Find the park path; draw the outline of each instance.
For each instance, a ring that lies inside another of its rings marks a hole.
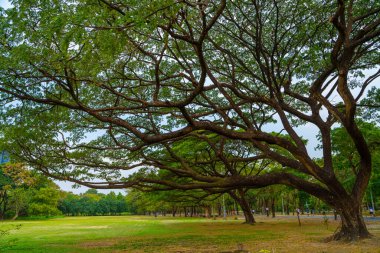
[[[300,219],[324,219],[325,216],[323,215],[311,215],[303,214],[305,215],[300,215]],[[365,221],[380,221],[380,217],[364,216],[363,217]],[[275,220],[277,218],[286,218],[284,219],[291,218],[297,218],[297,215],[280,215],[276,214]],[[331,215],[326,215],[326,216],[329,220],[333,220],[335,216]],[[266,215],[256,215],[253,217],[257,218],[262,217],[266,217]],[[270,215],[268,218],[272,218]],[[338,214],[338,219],[340,219],[339,216]]]

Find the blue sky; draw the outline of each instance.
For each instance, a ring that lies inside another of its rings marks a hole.
[[[9,1],[5,0],[0,0],[0,6],[4,8],[8,8],[12,6],[11,5]]]

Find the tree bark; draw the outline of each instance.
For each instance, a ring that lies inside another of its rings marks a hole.
[[[328,240],[335,240],[352,241],[371,237],[371,235],[368,231],[362,215],[362,212],[359,201],[341,201],[342,205],[336,206],[336,209],[341,218],[341,224],[338,231],[335,234],[328,238]]]
[[[12,220],[16,220],[18,218],[19,214],[19,208],[16,207],[15,214],[12,218]]]
[[[244,214],[245,220],[244,224],[254,224],[255,222],[254,216],[253,215],[249,204],[247,200],[244,196],[244,192],[243,191],[239,191],[239,197],[236,193],[232,191],[228,193],[230,194],[230,196],[239,204]]]
[[[211,206],[205,206],[205,217],[210,218],[211,218],[212,214],[212,210]]]
[[[248,211],[244,210],[243,211],[245,219],[245,222],[243,223],[248,224],[255,224],[255,220],[253,215],[251,211],[249,209]]]
[[[8,196],[6,191],[4,191],[4,193],[2,195],[2,201],[0,203],[0,220],[4,220],[5,218],[5,213],[7,209]],[[2,207],[1,205],[2,203]]]

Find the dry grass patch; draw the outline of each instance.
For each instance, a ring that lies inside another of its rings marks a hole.
[[[84,248],[88,248],[86,249],[93,248],[99,248],[109,247],[113,246],[118,243],[118,240],[112,239],[110,240],[93,241],[89,241],[81,243],[80,243],[79,247]]]
[[[239,222],[231,221],[220,221],[213,222],[209,220],[198,220],[198,222],[175,222],[175,220],[163,221],[161,225],[173,233],[156,234],[151,235],[123,237],[112,241],[112,245],[106,246],[111,241],[97,242],[99,246],[103,247],[103,252],[134,252],[138,253],[147,252],[178,253],[193,253],[234,252],[242,244],[245,251],[252,252],[308,252],[312,253],[333,252],[352,253],[361,252],[380,252],[380,222],[374,222],[369,224],[369,229],[375,236],[374,238],[351,243],[334,242],[326,243],[322,241],[334,232],[338,226],[338,222],[334,221],[329,221],[328,230],[322,220],[309,218],[302,220],[302,226],[299,227],[296,219],[289,218],[285,219],[280,217],[275,219],[259,217],[257,225],[244,225]],[[82,250],[87,244],[81,244]]]

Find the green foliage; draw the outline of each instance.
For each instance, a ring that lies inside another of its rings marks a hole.
[[[337,174],[339,178],[343,183],[346,188],[351,189],[360,166],[359,155],[352,140],[344,128],[336,128],[332,130],[332,148],[335,155],[334,158],[334,165],[337,170]],[[379,126],[373,123],[363,122],[359,122],[359,126],[367,142],[372,154],[372,176],[369,184],[380,184],[380,142],[379,144],[380,136],[380,130]],[[380,194],[380,192],[375,186],[376,194]]]
[[[58,202],[60,198],[60,192],[58,189],[50,188],[40,188],[40,189],[32,191],[31,203],[29,205],[28,212],[30,215],[43,216],[55,216],[60,214],[60,212],[57,207],[58,206]]]
[[[184,210],[187,207],[195,209],[204,216],[205,211],[204,208],[210,207],[220,200],[217,195],[210,195],[201,190],[193,190],[184,192],[179,190],[163,191],[158,191],[144,192],[136,190],[130,190],[127,195],[126,198],[128,210],[131,214],[150,214],[159,213],[164,214],[168,213],[175,217],[180,212],[187,216]]]
[[[301,191],[300,190],[298,194],[299,202],[299,206],[302,210],[306,210],[309,211],[310,209],[310,198],[311,196],[305,192]]]
[[[23,187],[17,187],[19,188],[12,189],[9,194],[9,208],[12,213],[14,213],[13,219],[16,219],[19,215],[20,213],[25,215],[26,213],[27,215],[27,209],[30,202],[31,196],[31,192],[30,190]]]
[[[15,212],[14,218],[17,218],[19,212],[27,206],[28,202],[28,194],[26,189],[31,186],[35,183],[35,179],[32,172],[26,168],[23,164],[19,163],[9,163],[0,165],[0,217],[2,218],[11,210]]]
[[[2,169],[0,169],[0,190],[4,190],[3,189],[7,188],[13,184],[13,182],[11,178],[7,175],[4,173]]]
[[[368,92],[368,96],[360,102],[361,107],[359,109],[359,114],[365,121],[375,123],[373,124],[378,124],[380,121],[380,88],[375,86],[371,88]]]
[[[124,196],[120,192],[117,196],[113,191],[106,195],[98,193],[95,189],[89,189],[85,194],[78,195],[71,193],[66,193],[64,197],[60,199],[59,203],[58,208],[63,214],[68,215],[74,216],[83,215],[85,216],[90,215],[120,215],[120,214],[128,211],[126,200]]]
[[[56,206],[50,205],[51,204],[40,203],[36,203],[34,202],[29,205],[28,213],[33,216],[33,215],[38,216],[56,216],[60,214],[60,213]]]

